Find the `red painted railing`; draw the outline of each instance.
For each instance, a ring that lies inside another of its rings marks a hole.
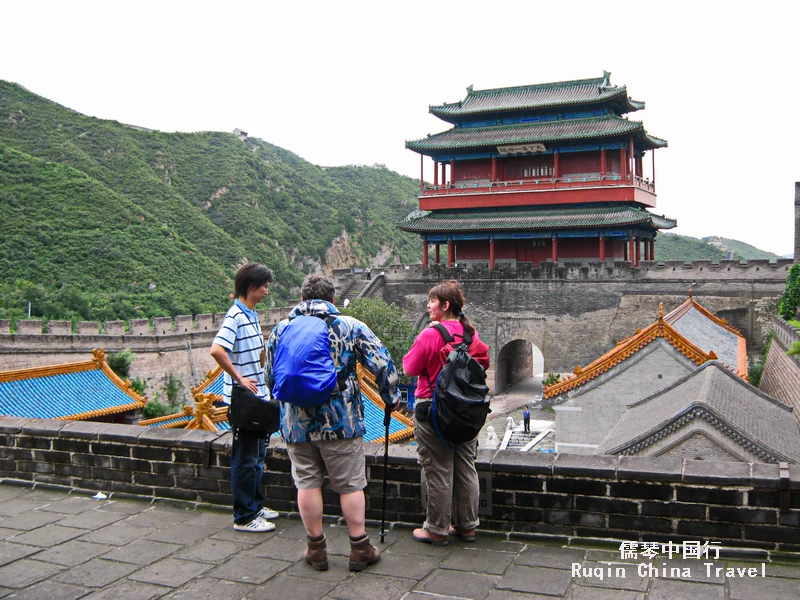
[[[632,186],[655,194],[655,184],[647,179],[635,176],[631,183],[631,176],[590,174],[563,176],[558,178],[548,177],[491,182],[486,180],[457,182],[453,185],[425,186],[422,193],[423,196],[451,195],[497,193],[515,191],[565,189],[586,187],[609,186]]]

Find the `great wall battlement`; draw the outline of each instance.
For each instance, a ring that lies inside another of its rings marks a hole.
[[[662,301],[668,311],[684,301],[690,288],[702,304],[740,329],[747,338],[749,355],[759,352],[762,342],[755,309],[760,299],[777,297],[783,290],[791,260],[719,261],[702,260],[691,263],[645,261],[635,268],[627,262],[543,262],[539,268],[527,263],[513,264],[499,263],[494,270],[481,263],[454,266],[390,265],[379,270],[362,294],[380,296],[399,305],[411,320],[424,322],[428,288],[440,280],[457,279],[464,284],[468,298],[468,312],[492,350],[494,365],[503,347],[524,340],[537,346],[545,355],[545,371],[571,371],[577,364],[586,364],[607,350],[616,341],[653,322]],[[188,392],[215,364],[207,352],[225,313],[218,313],[99,323],[62,321],[18,320],[13,334],[8,320],[0,320],[0,370],[18,369],[85,360],[94,348],[104,348],[109,354],[130,348],[136,355],[130,376],[145,378],[151,396],[172,373],[181,377]],[[288,314],[289,306],[257,311],[265,333]],[[364,275],[347,269],[334,271],[338,292],[343,293]]]

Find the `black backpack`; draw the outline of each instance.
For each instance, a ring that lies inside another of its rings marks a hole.
[[[453,338],[444,326],[438,323],[432,326],[438,331],[445,341],[445,347],[453,345],[434,387],[425,373],[426,378],[433,392],[429,419],[439,437],[449,444],[461,444],[475,439],[483,426],[490,411],[490,401],[484,368],[467,352],[473,338],[465,329],[461,343],[453,344]]]

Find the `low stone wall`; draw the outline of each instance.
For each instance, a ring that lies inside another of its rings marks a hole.
[[[774,322],[775,335],[766,358],[759,387],[765,393],[793,407],[795,417],[800,423],[800,361],[797,356],[788,356],[786,352],[793,342],[800,341],[800,335],[795,328],[782,319],[776,318]]]
[[[481,528],[518,535],[607,538],[628,541],[715,541],[728,545],[800,552],[800,467],[792,465],[788,476],[782,478],[777,465],[624,457],[607,457],[480,450],[477,466],[484,483]],[[171,499],[193,503],[230,504],[229,457],[230,433],[156,429],[122,425],[0,417],[0,479],[57,485],[121,495]],[[389,458],[386,518],[390,523],[419,524],[423,521],[420,474],[414,447],[392,445]],[[285,450],[279,443],[270,452],[264,482],[270,506],[283,511],[297,512],[296,495]],[[367,444],[367,518],[381,519],[383,479],[383,448],[377,444]],[[339,515],[338,497],[328,490],[323,493],[326,514]],[[781,511],[782,495],[788,505]]]

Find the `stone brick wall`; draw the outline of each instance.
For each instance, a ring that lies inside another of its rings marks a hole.
[[[785,353],[793,341],[800,341],[800,336],[795,329],[781,319],[776,318],[774,324],[776,332],[766,358],[759,387],[765,393],[793,407],[795,418],[800,422],[800,362],[797,356],[789,356]]]
[[[777,465],[624,457],[608,457],[479,450],[477,467],[485,476],[492,500],[480,528],[516,534],[568,537],[574,536],[662,542],[705,539],[726,545],[800,551],[800,467],[790,466],[790,478],[782,483]],[[0,478],[152,498],[165,498],[193,503],[230,504],[229,457],[230,433],[151,429],[137,426],[0,417]],[[413,446],[390,447],[386,516],[389,523],[417,524],[423,521],[419,466]],[[270,506],[280,510],[297,512],[296,497],[284,448],[279,443],[270,452],[264,482]],[[383,464],[382,446],[367,444],[367,518],[381,519]],[[341,515],[336,494],[323,491],[325,514]],[[789,488],[789,510],[781,511],[781,483]]]

